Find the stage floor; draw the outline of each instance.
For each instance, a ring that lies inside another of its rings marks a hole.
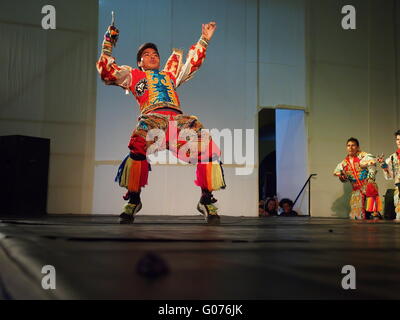
[[[119,225],[117,216],[82,216],[50,215],[43,218],[12,219],[0,217],[0,298],[5,299],[394,299],[400,299],[400,223],[389,221],[352,221],[344,219],[285,217],[262,218],[222,217],[220,226],[207,226],[201,216],[138,216],[134,225]],[[56,271],[56,290],[43,290],[41,283],[44,276],[41,272],[43,265],[53,265]],[[340,272],[345,265],[353,265],[356,270],[356,290],[344,290],[341,285],[342,279],[345,275]]]

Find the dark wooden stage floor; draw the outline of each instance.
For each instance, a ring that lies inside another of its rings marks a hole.
[[[201,216],[180,217],[162,216],[138,216],[134,225],[120,225],[116,216],[68,216],[50,215],[43,218],[18,219],[0,218],[0,297],[4,299],[389,299],[400,299],[400,223],[389,221],[353,221],[341,219],[301,218],[263,218],[223,217],[220,226],[207,226]],[[356,290],[344,290],[341,285],[342,277],[341,270],[344,265],[353,265],[356,269]],[[41,271],[44,265],[53,265],[56,270],[56,290],[44,290],[41,285],[43,275]]]

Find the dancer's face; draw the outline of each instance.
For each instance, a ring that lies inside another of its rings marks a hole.
[[[141,58],[141,60],[139,63],[139,67],[140,67],[145,70],[152,70],[159,69],[160,65],[160,59],[158,53],[152,48],[148,48],[143,51]]]
[[[349,156],[355,156],[359,150],[359,146],[357,146],[357,144],[353,141],[349,141],[346,146],[347,150]]]
[[[396,138],[396,144],[398,149],[400,149],[400,135],[397,135]]]

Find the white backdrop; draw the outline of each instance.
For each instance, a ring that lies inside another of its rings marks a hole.
[[[288,198],[294,201],[308,177],[307,162],[307,140],[305,126],[304,111],[298,110],[276,109],[276,150],[277,172],[277,193],[278,199]],[[308,214],[308,186],[296,202],[295,209],[299,214]]]

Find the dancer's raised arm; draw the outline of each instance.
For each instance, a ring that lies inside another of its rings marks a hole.
[[[124,65],[119,67],[115,62],[115,60],[112,56],[112,47],[116,44],[119,35],[119,31],[116,27],[111,25],[107,28],[102,45],[102,51],[98,61],[97,60],[96,66],[99,74],[106,85],[116,85],[121,87],[125,89],[129,88],[131,84],[131,73],[132,67]]]
[[[205,59],[207,47],[216,29],[216,22],[210,22],[210,23],[202,25],[202,33],[200,38],[198,42],[191,47],[188,53],[185,64],[182,63],[183,57],[183,51],[178,49],[173,49],[173,53],[168,60],[164,69],[164,71],[169,72],[175,77],[176,81],[176,87],[187,81],[193,77],[196,72],[200,67]]]

